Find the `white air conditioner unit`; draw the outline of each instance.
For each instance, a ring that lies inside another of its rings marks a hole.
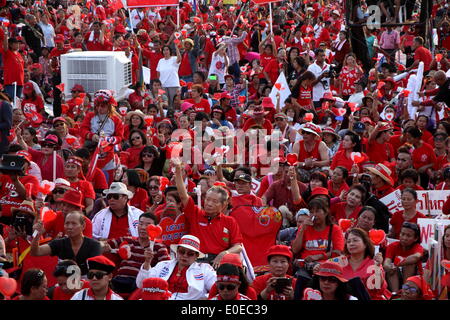
[[[83,52],[74,52],[61,55],[61,81],[65,84],[64,93],[67,98],[71,96],[70,90],[75,84],[79,84],[83,86],[86,92],[92,94],[101,89],[106,89],[113,90],[117,101],[123,98],[128,94],[128,86],[132,84],[132,64],[130,59],[125,56],[125,52],[121,51],[109,52],[111,51],[85,51]]]

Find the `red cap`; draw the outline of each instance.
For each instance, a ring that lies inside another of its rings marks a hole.
[[[429,300],[433,299],[434,295],[430,287],[423,277],[421,276],[415,275],[417,276],[414,276],[407,278],[407,281],[414,282],[412,283],[416,284],[421,291],[423,300]]]
[[[220,99],[226,98],[227,99],[232,99],[232,96],[227,92],[222,92],[220,96]]]
[[[81,92],[85,92],[85,90],[83,86],[79,84],[75,84],[71,90],[72,92],[75,91]]]
[[[264,97],[261,104],[264,108],[274,108],[274,105],[271,98],[269,97]]]
[[[220,265],[225,264],[231,264],[241,268],[243,267],[242,261],[239,255],[237,254],[232,253],[228,253],[223,256],[220,262]]]
[[[327,188],[321,187],[317,187],[313,189],[311,194],[308,200],[310,200],[314,197],[320,195],[324,195],[330,198],[329,191]]]
[[[32,93],[34,90],[33,84],[30,82],[28,82],[24,84],[23,88],[23,92],[26,93]]]
[[[56,35],[54,41],[55,39],[55,43],[64,43],[64,36],[60,34]]]
[[[126,29],[125,28],[122,24],[120,24],[115,27],[115,32],[118,33],[127,33]]]
[[[84,206],[82,203],[82,195],[79,191],[75,190],[69,190],[65,192],[63,198],[62,198],[57,201],[62,202],[63,202],[71,204],[80,208],[84,208]]]
[[[284,256],[288,258],[290,261],[293,257],[293,255],[291,251],[288,246],[282,245],[275,245],[271,247],[268,250],[266,255],[268,260],[270,260],[270,257],[276,255]]]
[[[104,271],[108,273],[112,273],[113,272],[115,268],[115,264],[109,259],[104,256],[100,255],[98,256],[92,257],[87,259],[87,265],[89,270],[93,270],[92,269]]]
[[[24,157],[26,161],[29,161],[27,162],[31,163],[31,159],[32,159],[31,155],[28,151],[22,150],[21,150],[17,152],[16,155]]]
[[[141,294],[142,300],[167,300],[172,295],[168,290],[169,286],[167,281],[161,278],[148,278],[143,280],[143,286],[141,290]]]
[[[343,270],[341,266],[337,263],[329,261],[326,261],[322,263],[321,262],[319,270],[315,273],[315,275],[327,277],[334,277],[341,281],[342,282],[347,282],[348,280],[343,277]]]

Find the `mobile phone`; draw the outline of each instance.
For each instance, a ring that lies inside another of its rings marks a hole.
[[[276,293],[281,294],[285,288],[291,285],[292,283],[292,278],[277,278],[276,281],[275,285],[275,289]]]

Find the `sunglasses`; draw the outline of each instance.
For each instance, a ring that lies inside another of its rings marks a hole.
[[[119,200],[122,195],[120,194],[108,194],[106,198],[109,200],[111,199],[118,200]]]
[[[225,290],[231,291],[236,289],[238,285],[234,284],[227,284],[229,285],[222,284],[218,284],[217,286],[218,290],[222,290],[220,291],[227,289]]]
[[[407,285],[409,284],[405,284],[402,286],[402,290],[407,291],[408,291],[414,294],[418,292],[418,289],[412,286]]]
[[[142,154],[143,159],[145,157],[153,158],[154,156],[154,154],[150,153],[146,153]]]
[[[141,137],[139,136],[137,136],[130,139],[132,141],[141,139]]]
[[[103,271],[99,271],[95,272],[93,271],[89,271],[87,274],[87,278],[90,280],[94,279],[94,277],[99,280],[102,279],[103,279],[103,277],[107,275],[107,273]]]
[[[56,146],[53,144],[43,143],[42,146],[44,148],[53,148]]]
[[[64,189],[55,189],[51,192],[54,194],[63,194],[67,191]]]
[[[160,188],[157,186],[149,186],[148,189],[151,190],[157,190]]]
[[[74,93],[80,93],[82,91],[75,90],[70,92]]]
[[[335,277],[331,276],[321,276],[318,278],[322,281],[327,282],[325,281],[332,283],[336,283],[340,281]]]
[[[404,222],[402,226],[403,227],[418,231],[419,229],[418,225],[413,223],[408,222]]]
[[[57,123],[53,125],[54,127],[55,128],[60,127],[65,125],[65,123],[64,122],[60,122],[58,123]]]
[[[182,249],[178,249],[178,251],[177,251],[179,255],[188,255],[186,256],[191,257],[195,256],[196,253],[193,251],[186,250]]]

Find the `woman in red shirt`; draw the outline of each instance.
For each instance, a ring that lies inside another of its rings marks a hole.
[[[70,182],[71,187],[76,190],[80,192],[83,196],[83,203],[85,206],[87,213],[90,213],[93,208],[94,201],[96,197],[93,187],[91,182],[79,178],[81,174],[83,160],[81,158],[74,156],[70,156],[64,165],[64,169],[65,179]]]
[[[422,267],[421,260],[423,256],[424,250],[420,243],[420,230],[417,224],[408,222],[404,222],[401,229],[400,236],[400,241],[392,243],[387,247],[386,254],[386,258],[383,266],[384,268],[389,285],[391,291],[396,292],[400,290],[400,282],[398,268],[402,266],[402,273],[403,283],[408,278],[422,272]]]
[[[429,121],[429,120],[428,116],[422,114],[422,115],[417,116],[416,121],[416,126],[421,130],[422,134],[422,140],[428,143],[429,143],[429,141],[433,142],[433,135],[429,132],[427,128]]]
[[[327,188],[332,194],[336,196],[340,196],[343,190],[344,191],[348,191],[349,187],[347,183],[346,184],[346,180],[348,177],[348,171],[345,167],[339,166],[333,170],[331,177],[331,178],[328,182]]]
[[[355,84],[364,74],[360,66],[356,62],[356,56],[352,53],[345,55],[344,64],[339,76],[339,92],[344,100],[348,100],[349,96],[355,93]]]
[[[362,185],[353,185],[349,190],[346,196],[346,201],[337,203],[331,205],[330,210],[331,215],[336,223],[341,219],[351,219],[355,224],[358,217],[358,215],[361,209],[361,206],[364,201],[364,196],[366,193],[366,191]]]
[[[370,206],[364,206],[360,211],[358,217],[355,227],[355,228],[359,228],[367,232],[368,232],[373,229],[376,222],[376,217],[377,213],[376,209]]]
[[[23,92],[24,98],[21,103],[24,114],[37,113],[38,113],[44,116],[45,114],[44,106],[44,102],[41,96],[37,95],[36,91],[35,91],[32,83],[31,82],[27,82],[24,86],[23,88]]]
[[[145,134],[146,130],[146,124],[144,118],[145,117],[144,113],[140,110],[136,110],[134,111],[129,112],[126,116],[126,125],[124,125],[124,137],[128,138],[130,136],[130,132],[133,130],[138,129],[144,132]]]
[[[390,224],[392,225],[392,230],[389,236],[398,240],[402,226],[405,221],[416,224],[418,218],[426,218],[425,215],[417,211],[417,204],[418,200],[417,197],[417,193],[414,189],[410,188],[405,188],[401,193],[401,201],[403,209],[404,210],[394,213],[390,220]]]
[[[13,300],[49,300],[47,296],[48,289],[47,284],[47,278],[44,271],[40,269],[36,269],[32,268],[27,270],[24,275],[21,282],[21,295],[14,298]]]
[[[315,75],[310,71],[306,71],[299,77],[295,86],[293,87],[292,92],[293,103],[297,108],[301,108],[307,110],[313,110],[314,106],[313,107],[312,92],[312,84],[316,79]]]
[[[284,245],[275,245],[270,247],[267,253],[267,257],[270,270],[269,273],[256,277],[251,285],[255,290],[259,298],[263,300],[292,300],[294,296],[294,288],[296,284],[296,279],[287,274],[289,267],[293,257],[292,253],[288,247]],[[284,285],[278,285],[278,278],[284,278]]]
[[[330,169],[333,171],[336,167],[341,166],[345,168],[352,173],[358,173],[363,163],[369,160],[368,156],[365,153],[361,152],[361,139],[359,135],[349,130],[345,135],[342,141],[341,150],[336,153],[331,164]],[[362,161],[358,163],[356,163],[352,160],[351,155],[354,152],[359,152],[361,153]]]
[[[146,190],[141,187],[142,185],[137,172],[133,169],[129,169],[124,172],[122,178],[122,182],[128,187],[126,188],[134,194],[130,201],[130,205],[140,209],[145,212],[148,204],[149,204],[149,198]]]
[[[136,129],[134,129],[130,132],[129,139],[129,144],[131,147],[125,150],[129,153],[129,156],[126,164],[128,168],[134,168],[139,165],[140,161],[140,154],[141,152],[147,144],[147,138],[144,133],[140,130]]]

